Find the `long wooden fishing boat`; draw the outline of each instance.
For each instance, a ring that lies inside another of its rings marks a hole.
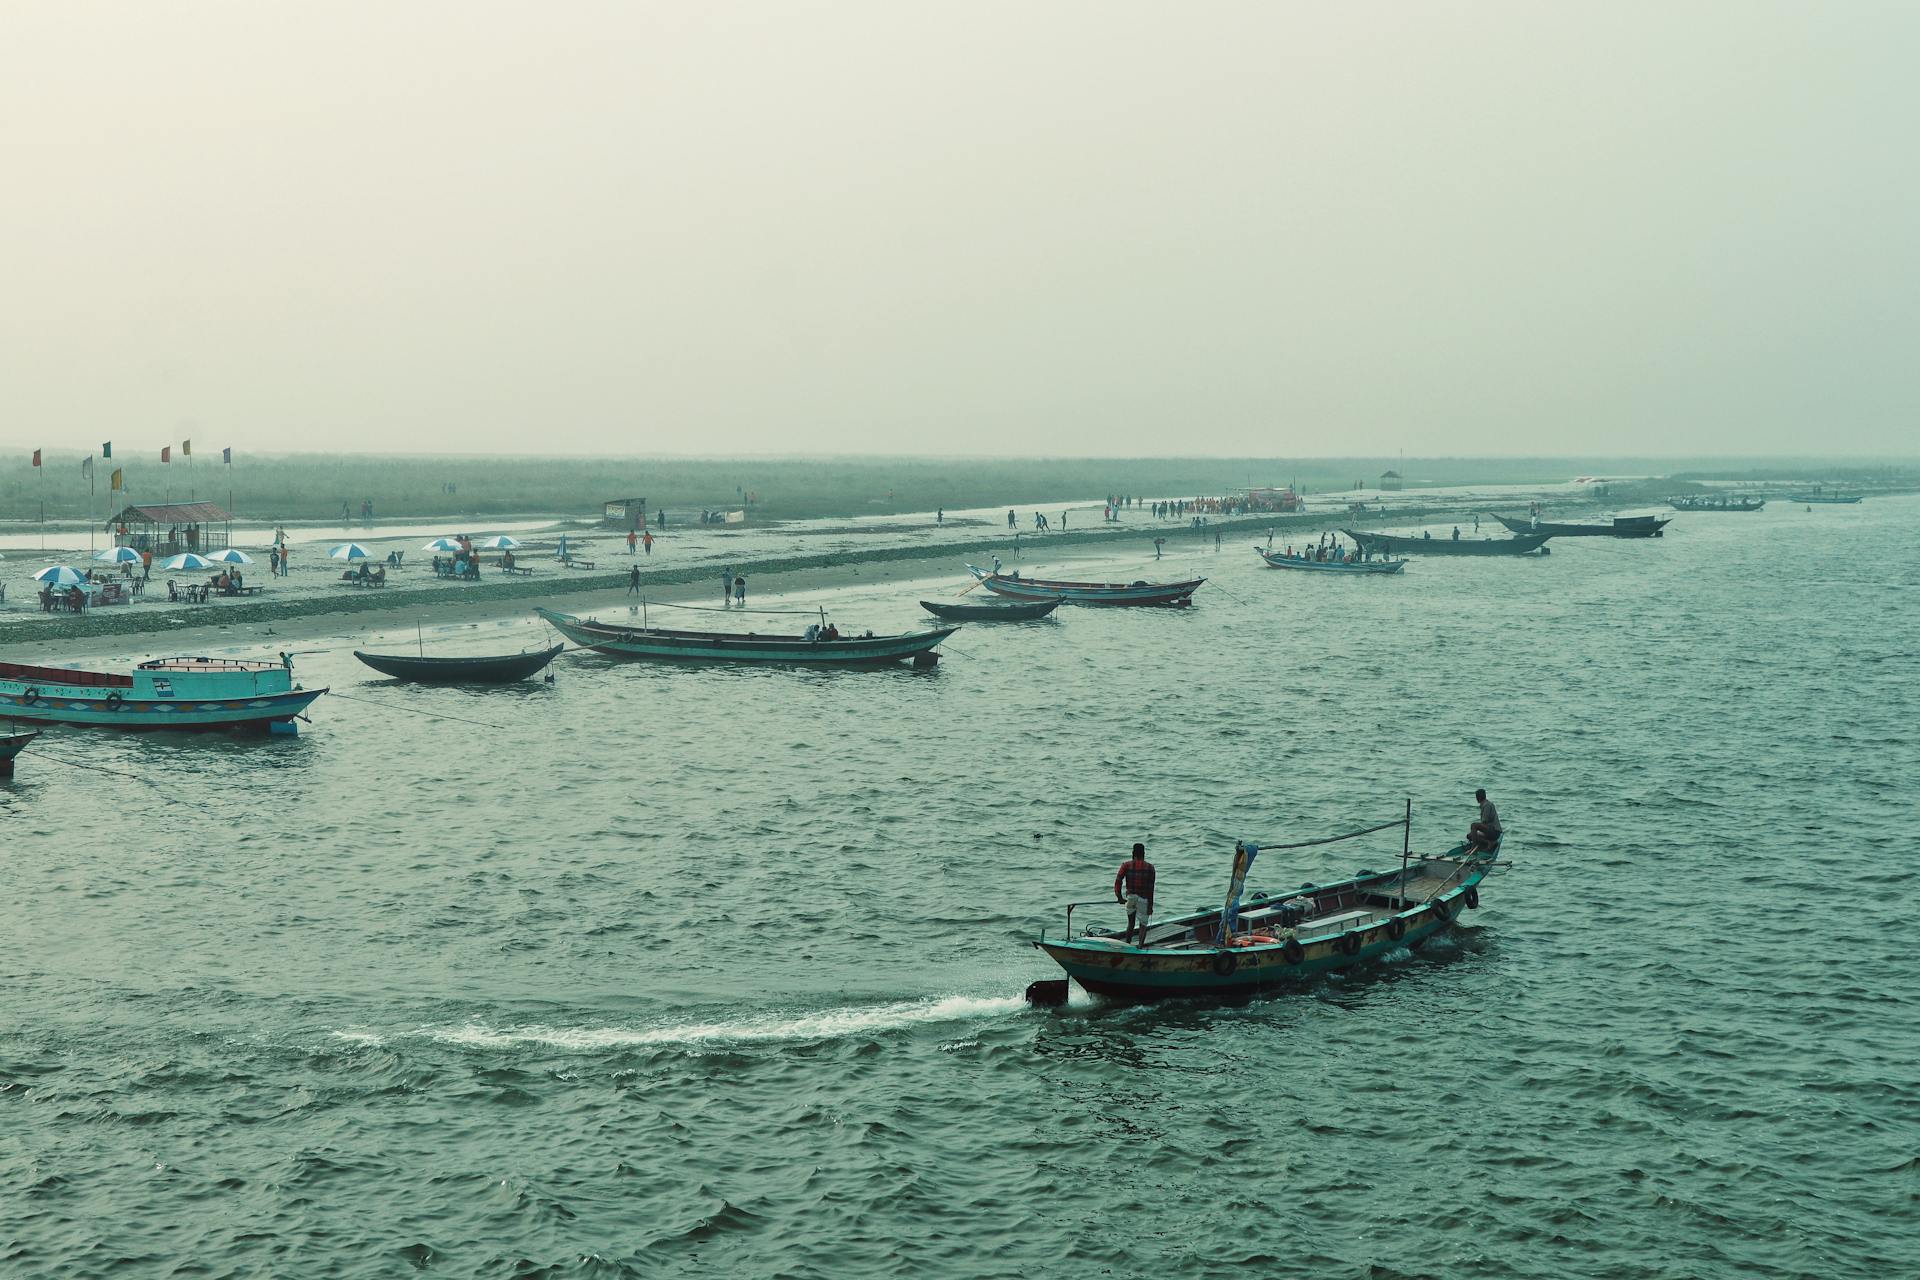
[[[142,662],[128,675],[0,662],[0,716],[33,723],[128,729],[191,729],[264,728],[277,733],[297,733],[296,718],[327,689],[305,689],[295,684],[290,659],[272,663],[185,656]]]
[[[1462,844],[1444,854],[1413,858],[1407,866],[1385,872],[1363,871],[1338,883],[1256,896],[1240,908],[1236,932],[1224,946],[1218,934],[1221,911],[1218,907],[1150,926],[1143,944],[1128,945],[1116,931],[1093,926],[1074,934],[1070,908],[1065,936],[1053,939],[1043,934],[1033,942],[1082,987],[1097,994],[1141,999],[1225,995],[1290,985],[1332,971],[1366,963],[1401,947],[1417,948],[1452,925],[1462,911],[1479,906],[1479,886],[1495,863],[1497,851],[1470,851]]]
[[[1531,534],[1500,539],[1482,538],[1418,538],[1343,529],[1364,551],[1376,554],[1472,556],[1520,556],[1541,551],[1551,534]]]
[[[967,565],[969,571],[988,592],[1018,600],[1045,600],[1087,606],[1112,607],[1160,607],[1183,608],[1190,605],[1193,592],[1205,582],[1204,578],[1171,583],[1149,583],[1142,580],[1127,584],[1080,582],[1029,578]]]
[[[1757,512],[1765,507],[1766,499],[1753,497],[1696,494],[1672,497],[1667,504],[1681,512],[1707,512],[1736,513]]]
[[[664,661],[723,662],[844,667],[883,666],[907,661],[923,668],[937,663],[936,646],[959,628],[941,627],[921,632],[892,635],[843,636],[837,639],[791,635],[701,632],[608,624],[536,607],[535,612],[575,644],[621,658]]]
[[[921,600],[919,605],[928,612],[944,619],[958,621],[1021,621],[1042,619],[1053,613],[1062,602],[1056,599],[1035,601],[1005,600],[959,603]]]
[[[495,656],[424,656],[368,653],[356,650],[353,655],[368,667],[403,680],[426,683],[506,683],[530,677],[544,668],[566,648],[561,644],[537,651]]]
[[[1516,535],[1544,534],[1550,537],[1590,537],[1645,538],[1662,537],[1665,526],[1671,522],[1671,517],[1640,516],[1616,517],[1609,523],[1565,523],[1524,520],[1495,515],[1495,519]]]
[[[1388,575],[1403,572],[1407,564],[1407,560],[1347,561],[1318,561],[1271,552],[1256,544],[1254,548],[1269,568],[1349,575]]]
[[[1815,494],[1791,494],[1788,500],[1797,504],[1827,505],[1848,505],[1860,503],[1865,495],[1825,494],[1813,493]]]
[[[39,735],[39,731],[0,736],[0,778],[13,776],[15,758],[31,742]]]

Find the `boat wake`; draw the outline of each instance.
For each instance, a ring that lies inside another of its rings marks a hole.
[[[502,1049],[537,1046],[573,1052],[591,1052],[612,1049],[733,1044],[834,1039],[877,1034],[924,1025],[1002,1017],[1020,1012],[1025,1006],[1022,997],[976,997],[953,995],[931,999],[829,1009],[793,1016],[673,1024],[634,1028],[574,1028],[531,1025],[499,1029],[474,1020],[456,1028],[426,1029],[413,1033],[440,1043],[480,1049]],[[334,1034],[364,1044],[374,1039],[359,1029]]]

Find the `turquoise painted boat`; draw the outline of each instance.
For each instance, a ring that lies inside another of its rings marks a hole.
[[[907,634],[850,636],[827,640],[818,636],[680,631],[647,626],[619,626],[536,607],[535,612],[568,639],[581,646],[621,658],[681,662],[741,662],[766,665],[796,665],[842,667],[872,667],[907,662],[926,668],[938,661],[933,648],[959,628],[945,627]]]
[[[1404,571],[1407,560],[1371,560],[1321,561],[1271,552],[1256,544],[1254,548],[1269,568],[1304,571],[1347,576],[1372,576],[1397,574]]]
[[[1128,945],[1114,931],[1094,926],[1073,934],[1071,907],[1064,936],[1052,940],[1044,933],[1033,942],[1088,992],[1134,999],[1228,995],[1293,985],[1328,972],[1364,964],[1400,947],[1417,948],[1454,924],[1461,912],[1479,906],[1479,885],[1496,864],[1497,850],[1469,852],[1463,844],[1446,853],[1411,859],[1406,866],[1383,873],[1363,871],[1339,883],[1253,897],[1239,910],[1239,928],[1227,946],[1216,936],[1222,911],[1216,907],[1151,926],[1143,945]]]
[[[0,717],[31,723],[122,729],[187,729],[264,728],[277,733],[297,733],[296,718],[327,689],[303,689],[294,682],[291,662],[249,662],[203,657],[175,657],[138,664],[129,675],[0,662]]]

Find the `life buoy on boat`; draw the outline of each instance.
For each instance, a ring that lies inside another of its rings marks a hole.
[[[119,691],[109,692],[105,699],[105,705],[109,711],[118,711],[123,707],[124,697]]]
[[[1287,963],[1291,965],[1297,965],[1305,958],[1304,946],[1296,939],[1290,937],[1285,943],[1282,950],[1282,954]]]
[[[1396,916],[1389,920],[1386,927],[1389,938],[1396,942],[1403,938],[1406,931],[1406,923],[1401,917]]]
[[[1435,899],[1431,905],[1435,916],[1443,925],[1452,923],[1453,911],[1449,904],[1443,899]]]
[[[1479,905],[1479,897],[1476,886],[1468,886],[1464,892],[1463,900],[1468,909],[1477,909]]]
[[[25,690],[21,696],[22,704],[30,707],[38,705],[40,689],[36,687],[30,687]]]
[[[1236,955],[1226,949],[1216,953],[1211,963],[1211,968],[1215,974],[1223,977],[1230,976],[1237,970],[1238,960]]]

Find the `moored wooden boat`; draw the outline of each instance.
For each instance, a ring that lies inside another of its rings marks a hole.
[[[1524,520],[1495,515],[1495,519],[1515,534],[1541,534],[1551,537],[1583,537],[1646,538],[1663,536],[1664,527],[1671,522],[1671,518],[1648,516],[1616,517],[1609,523],[1564,523]]]
[[[565,645],[555,645],[543,650],[496,656],[424,656],[368,653],[356,650],[353,655],[368,667],[403,680],[427,683],[504,683],[523,679],[539,672],[564,650]]]
[[[934,647],[959,628],[945,627],[897,635],[844,636],[837,639],[791,635],[701,632],[615,625],[539,608],[534,611],[575,644],[621,658],[664,661],[723,662],[844,667],[883,666],[908,661],[917,666],[933,666],[937,660]]]
[[[178,729],[265,728],[277,733],[297,733],[296,717],[327,689],[304,689],[294,683],[290,658],[276,663],[248,662],[202,657],[177,657],[141,663],[128,675],[0,662],[0,716],[28,722],[128,729]]]
[[[1055,611],[1062,602],[1058,600],[1022,601],[1010,599],[963,603],[920,601],[921,607],[935,616],[954,621],[1024,621],[1045,618]]]
[[[1789,501],[1799,504],[1813,504],[1846,505],[1857,504],[1863,500],[1864,495],[1829,494],[1814,493],[1810,494],[1789,494]]]
[[[31,742],[38,736],[38,731],[0,736],[0,778],[13,776],[15,757]]]
[[[1044,933],[1033,942],[1084,988],[1098,994],[1140,999],[1226,995],[1291,985],[1327,972],[1365,963],[1401,947],[1418,947],[1453,924],[1461,911],[1479,906],[1479,886],[1494,865],[1497,852],[1468,852],[1463,844],[1444,854],[1411,859],[1406,867],[1382,873],[1367,871],[1333,884],[1253,897],[1240,909],[1233,943],[1222,946],[1217,933],[1221,912],[1217,907],[1150,926],[1144,945],[1127,945],[1115,931],[1094,927],[1072,934],[1052,940]]]
[[[1499,539],[1409,537],[1343,529],[1364,551],[1375,554],[1475,556],[1518,556],[1540,552],[1551,534],[1535,534]]]
[[[1019,575],[985,570],[969,564],[968,571],[991,593],[1013,599],[1039,601],[1044,600],[1088,606],[1109,607],[1187,607],[1195,590],[1205,582],[1204,578],[1171,583],[1151,583],[1139,581],[1128,584],[1082,582],[1025,578]]]
[[[1759,511],[1767,504],[1765,499],[1752,497],[1703,494],[1677,496],[1668,500],[1668,504],[1677,510],[1688,512],[1715,512],[1738,513]]]
[[[1276,569],[1309,571],[1323,573],[1354,575],[1387,575],[1403,572],[1407,564],[1406,560],[1374,560],[1318,561],[1271,552],[1256,544],[1254,548],[1268,567]]]

